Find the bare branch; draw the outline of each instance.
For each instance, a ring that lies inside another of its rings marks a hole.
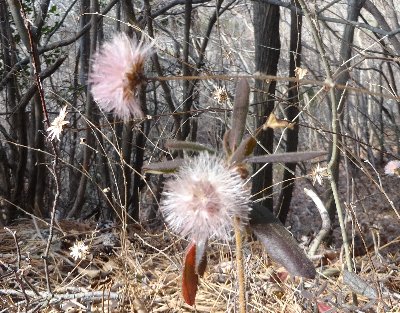
[[[322,221],[322,225],[320,230],[318,234],[314,239],[311,244],[310,249],[308,254],[310,257],[315,255],[316,252],[320,244],[326,237],[329,233],[331,229],[331,223],[329,215],[322,201],[319,197],[314,191],[310,189],[304,188],[304,192],[312,199],[316,206],[320,214]]]

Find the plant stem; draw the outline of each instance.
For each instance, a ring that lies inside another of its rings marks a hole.
[[[240,227],[240,217],[234,217],[234,229],[235,233],[236,251],[236,260],[237,272],[239,292],[239,313],[246,313],[245,288],[245,280],[243,260],[243,252],[242,247],[243,249],[242,237]]]
[[[328,164],[328,171],[330,178],[331,189],[336,207],[340,227],[344,246],[346,263],[348,271],[352,273],[353,269],[350,252],[349,243],[343,216],[343,211],[341,206],[337,188],[337,182],[335,179],[336,163],[339,159],[339,118],[337,110],[337,100],[333,88],[329,88],[329,93],[331,105],[332,121],[332,148],[330,160]],[[304,0],[298,0],[301,7],[304,13],[305,18],[307,21],[315,41],[316,46],[321,56],[328,83],[331,82],[333,86],[335,85],[333,81],[331,69],[326,56],[322,41],[313,22]]]

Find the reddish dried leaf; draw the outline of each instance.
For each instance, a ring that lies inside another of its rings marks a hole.
[[[321,260],[321,265],[326,265],[334,263],[340,256],[340,251],[330,250],[326,250],[328,251],[325,251]]]
[[[317,305],[319,313],[332,312],[330,311],[334,309],[325,303],[321,302],[317,302]]]
[[[286,271],[280,271],[282,272],[278,272],[277,275],[279,279],[282,283],[286,281],[288,279],[289,273]]]
[[[275,273],[271,274],[269,281],[275,283],[281,283],[285,282],[288,278],[289,277],[289,273],[286,271],[282,271]]]
[[[197,293],[198,279],[198,274],[196,274],[196,247],[195,243],[191,243],[186,253],[183,271],[182,286],[182,291],[183,297],[186,303],[190,305],[194,305],[195,301],[196,291]]]

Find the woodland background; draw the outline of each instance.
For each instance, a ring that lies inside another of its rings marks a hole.
[[[0,0],[0,217],[2,226],[22,224],[33,217],[49,219],[53,211],[57,221],[112,221],[137,224],[149,229],[163,225],[158,206],[165,177],[142,173],[143,165],[172,158],[174,154],[163,146],[168,139],[195,141],[221,150],[223,133],[230,128],[230,117],[238,77],[247,77],[251,88],[250,107],[246,127],[251,135],[273,111],[278,118],[296,122],[293,128],[268,128],[259,138],[255,154],[318,150],[328,150],[328,156],[319,163],[332,174],[330,180],[325,178],[322,186],[313,185],[315,162],[276,164],[253,168],[252,192],[254,199],[273,211],[305,247],[320,227],[320,217],[298,186],[312,187],[323,199],[334,227],[323,248],[333,245],[340,248],[341,238],[337,225],[337,206],[332,189],[332,181],[339,187],[340,201],[352,243],[353,257],[358,247],[365,254],[371,243],[376,247],[374,232],[384,232],[386,244],[398,238],[400,198],[398,177],[387,177],[382,169],[389,160],[400,160],[400,98],[398,93],[400,77],[400,9],[396,0],[324,0],[306,1],[266,0],[250,1],[236,0],[104,1],[94,0],[66,1]],[[146,64],[146,74],[148,78],[170,77],[166,80],[151,79],[141,88],[140,97],[148,117],[124,122],[101,112],[93,101],[87,79],[93,54],[102,42],[118,32],[154,41],[154,52]],[[46,128],[66,104],[69,124],[64,128],[60,142],[47,140]],[[255,79],[255,74],[269,75],[267,79]],[[353,238],[362,238],[359,247]]]

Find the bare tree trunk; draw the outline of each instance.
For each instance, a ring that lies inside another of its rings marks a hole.
[[[9,204],[3,201],[2,198],[8,199],[10,198],[11,188],[10,176],[9,173],[7,156],[4,147],[0,141],[0,226],[6,226],[10,222],[12,209]]]
[[[45,158],[44,125],[43,123],[44,119],[44,115],[42,109],[42,99],[39,94],[36,94],[34,98],[34,121],[35,125],[34,130],[35,130],[34,145],[37,149],[35,154],[36,172],[36,178],[31,180],[31,182],[35,181],[35,186],[34,201],[33,206],[35,214],[38,216],[48,217],[48,213],[45,209],[45,192],[47,183],[46,180],[46,173],[47,169],[45,163]],[[37,60],[37,65],[38,71],[40,68],[39,57]]]
[[[255,61],[256,71],[263,74],[276,75],[280,52],[280,46],[279,23],[280,15],[279,6],[267,4],[255,0],[253,4],[254,20],[255,48]],[[256,112],[258,119],[257,126],[261,126],[274,108],[274,100],[273,96],[275,92],[276,82],[267,82],[263,80],[256,80],[255,85],[256,92],[254,99],[256,106]],[[254,166],[254,173],[257,173],[253,180],[252,193],[257,199],[262,198],[261,205],[268,208],[273,211],[272,186],[273,177],[272,168],[270,164],[260,170],[260,166]],[[269,128],[266,131],[262,132],[259,138],[259,144],[255,150],[255,155],[266,154],[264,148],[271,153],[273,149],[273,130]]]
[[[45,195],[47,184],[47,174],[46,176],[47,169],[45,164],[46,160],[44,152],[45,150],[45,137],[44,135],[45,131],[44,127],[45,119],[48,126],[46,107],[44,96],[44,91],[40,90],[41,86],[38,86],[38,91],[34,97],[35,133],[35,146],[38,149],[36,153],[37,174],[34,201],[34,210],[39,215],[48,217],[49,215],[45,203]],[[42,33],[42,31],[48,11],[50,0],[42,0],[34,23],[35,27],[31,28],[32,55],[34,59],[34,75],[39,75],[41,72],[41,63],[38,52],[38,47]]]
[[[350,2],[355,2],[354,8],[357,4],[363,6],[364,6],[365,3],[365,8],[376,20],[380,26],[380,27],[389,32],[391,31],[390,27],[384,16],[381,11],[377,8],[371,0],[351,0]],[[393,56],[400,54],[400,41],[397,36],[387,36],[387,40],[391,43],[395,50],[395,53],[393,53]]]
[[[69,146],[70,146],[69,160],[69,164],[74,165],[69,167],[68,168],[69,195],[72,195],[76,193],[76,188],[79,184],[79,176],[77,172],[74,167],[79,166],[76,161],[77,157],[78,145],[78,132],[73,132],[70,138]],[[80,58],[78,54],[75,62],[73,80],[72,106],[76,108],[78,102],[79,80],[78,74],[79,72],[79,62]],[[78,129],[78,113],[74,113],[71,125],[74,129]],[[63,208],[63,211],[61,212],[61,216],[64,217],[66,213],[65,210],[68,208]],[[68,207],[73,204],[74,199],[69,199]]]
[[[136,136],[136,142],[135,147],[136,151],[134,164],[133,166],[134,170],[133,177],[133,190],[131,198],[131,210],[130,214],[133,219],[138,222],[140,221],[140,192],[144,185],[141,174],[142,168],[144,161],[144,156],[146,141],[146,137],[144,133],[145,129],[145,123],[141,123],[140,128]],[[146,86],[142,85],[140,92],[140,101],[145,114],[147,113],[146,96]]]
[[[28,197],[27,201],[37,216],[43,216],[46,214],[44,206],[45,176],[46,167],[44,166],[45,161],[44,152],[45,148],[44,143],[44,127],[43,123],[44,117],[43,109],[45,108],[43,93],[39,76],[41,72],[41,65],[37,48],[39,34],[34,34],[31,26],[24,16],[25,13],[19,2],[12,0],[8,0],[8,4],[15,24],[18,32],[26,49],[30,52],[31,68],[32,76],[37,85],[37,89],[38,93],[34,93],[31,117],[32,125],[31,134],[33,134],[33,142],[32,146],[36,149],[30,154],[32,159],[28,187]]]
[[[184,27],[183,50],[182,70],[183,76],[191,76],[192,71],[191,67],[189,63],[190,45],[190,37],[192,18],[192,0],[187,0],[185,4],[185,13],[184,17],[185,23]],[[191,115],[190,111],[192,107],[193,103],[193,81],[185,80],[183,82],[183,112],[184,110],[182,125],[182,139],[184,139],[189,135],[190,131],[190,121]]]
[[[288,214],[294,187],[294,182],[296,167],[296,163],[286,163],[283,177],[283,181],[276,209],[279,219],[284,225]],[[302,20],[302,16],[297,14],[291,10],[290,48],[289,55],[289,76],[294,78],[296,67],[300,67],[301,61],[301,42]],[[298,103],[299,99],[298,94],[298,84],[294,82],[289,82],[288,87],[288,97],[287,118],[292,121],[299,113]],[[299,130],[298,123],[296,123],[293,129],[287,129],[286,138],[286,152],[292,152],[297,151],[298,143],[298,136]],[[297,5],[296,1],[292,0],[292,4]]]
[[[122,168],[118,170],[118,186],[121,197],[122,203],[119,204],[123,210],[127,210],[130,204],[132,195],[132,175],[131,166],[132,162],[131,159],[134,148],[133,141],[134,141],[133,134],[134,123],[131,120],[123,125],[122,129],[121,144],[121,148],[123,163]],[[137,25],[133,4],[131,1],[123,0],[121,4],[121,15],[124,22],[134,25]],[[130,38],[135,36],[140,37],[140,34],[136,34],[135,29],[124,23],[121,26],[121,30],[126,33]]]
[[[10,130],[10,135],[12,140],[21,144],[20,146],[9,145],[9,152],[8,156],[5,151],[1,158],[4,174],[9,177],[6,169],[9,165],[13,171],[7,187],[6,182],[0,182],[3,190],[0,195],[7,199],[10,195],[11,202],[18,206],[24,202],[25,195],[24,190],[24,178],[27,162],[27,150],[25,147],[27,143],[27,137],[25,117],[25,108],[16,109],[19,98],[19,92],[16,78],[13,74],[6,82],[6,92],[7,98],[6,109],[10,112],[17,111],[12,114],[10,119],[13,126]],[[8,9],[5,0],[0,0],[0,43],[1,41],[4,68],[12,69],[16,63],[16,48],[8,18]],[[0,206],[5,210],[1,213],[3,221],[3,226],[12,221],[17,215],[17,210],[10,208],[5,203]]]
[[[87,183],[88,178],[90,161],[95,143],[95,139],[90,125],[88,122],[86,133],[86,144],[84,147],[82,167],[82,172],[79,183],[74,204],[67,217],[72,217],[81,211],[84,202]],[[83,36],[81,40],[80,50],[81,54],[80,60],[81,62],[81,75],[80,73],[81,83],[86,82],[86,78],[89,72],[89,64],[90,56],[95,53],[97,38],[97,26],[98,16],[94,13],[91,17],[92,24],[90,33]],[[86,95],[85,116],[89,121],[93,121],[93,114],[92,114],[94,102],[90,92],[86,88]],[[98,0],[82,0],[81,4],[82,12],[98,12],[99,7]],[[80,25],[86,25],[85,20],[84,19]]]

